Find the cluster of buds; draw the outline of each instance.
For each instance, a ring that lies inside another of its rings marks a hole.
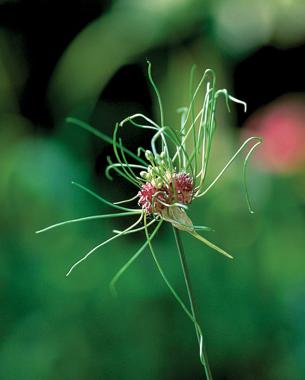
[[[158,213],[156,214],[161,214],[166,207],[170,207],[176,204],[185,205],[191,203],[193,196],[193,181],[189,174],[183,172],[177,173],[169,169],[165,159],[164,152],[159,155],[153,155],[152,151],[146,150],[145,155],[146,159],[152,164],[148,166],[147,171],[143,171],[139,174],[147,182],[142,185],[138,195],[139,199],[138,203],[147,214]]]
[[[161,152],[160,156],[159,154],[154,155],[150,150],[145,150],[145,157],[150,163],[146,171],[141,171],[140,176],[157,189],[161,189],[165,181],[170,181],[170,173],[167,168],[167,164],[165,158],[165,152]]]

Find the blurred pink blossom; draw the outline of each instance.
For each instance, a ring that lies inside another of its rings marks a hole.
[[[291,95],[287,95],[278,99],[255,112],[246,122],[242,131],[242,139],[255,135],[260,136],[264,139],[264,143],[261,149],[258,149],[253,158],[254,163],[269,171],[280,173],[290,173],[298,170],[305,166],[305,99],[301,96]]]

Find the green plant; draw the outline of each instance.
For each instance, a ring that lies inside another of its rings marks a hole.
[[[114,235],[93,248],[69,269],[67,276],[82,262],[88,258],[95,251],[117,238],[141,231],[145,232],[146,240],[139,249],[118,272],[111,282],[111,290],[115,293],[115,286],[118,280],[122,275],[148,246],[155,263],[163,279],[170,290],[194,325],[199,347],[200,360],[205,369],[206,379],[212,379],[204,343],[202,331],[198,322],[190,278],[181,238],[180,231],[186,232],[216,251],[231,259],[231,255],[202,236],[198,231],[208,231],[210,227],[194,225],[187,214],[188,206],[212,189],[239,154],[252,142],[254,143],[250,148],[244,160],[243,175],[246,198],[250,212],[253,213],[249,200],[246,179],[246,171],[248,159],[253,151],[262,141],[259,137],[251,137],[245,141],[212,182],[206,187],[205,182],[216,124],[216,106],[219,96],[224,96],[228,110],[230,101],[242,104],[246,111],[246,104],[230,95],[225,89],[216,90],[216,78],[213,70],[206,70],[193,92],[193,80],[195,67],[192,68],[190,83],[190,103],[188,107],[178,109],[181,114],[181,124],[178,130],[165,125],[163,108],[160,94],[153,80],[151,72],[151,65],[148,61],[148,77],[157,97],[160,111],[160,123],[155,122],[143,114],[135,114],[116,124],[112,138],[93,128],[89,125],[79,120],[72,118],[67,118],[67,122],[78,125],[113,145],[115,162],[108,156],[108,166],[106,170],[106,176],[112,181],[111,171],[114,171],[135,186],[138,190],[133,198],[112,203],[80,184],[73,182],[76,186],[85,191],[119,212],[111,214],[90,216],[66,221],[52,225],[37,232],[39,233],[65,224],[98,219],[131,216],[137,217],[135,222],[122,231],[114,230]],[[152,242],[161,226],[165,222],[171,223],[176,243],[190,304],[190,309],[186,306],[169,281],[164,272],[153,249]],[[136,155],[124,146],[122,139],[118,135],[120,129],[128,123],[135,127],[153,131],[153,136],[151,140],[151,151],[139,147]],[[196,112],[195,101],[202,87],[206,86],[201,108]],[[126,207],[121,205],[138,200],[139,208]]]

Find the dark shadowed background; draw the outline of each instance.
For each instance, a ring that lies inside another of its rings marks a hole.
[[[144,241],[144,233],[127,236],[98,251],[66,278],[65,274],[71,265],[92,247],[111,235],[113,228],[123,228],[130,220],[93,221],[71,225],[36,236],[34,231],[57,221],[112,211],[70,184],[74,179],[114,202],[134,195],[134,188],[121,179],[110,182],[104,176],[107,155],[112,154],[112,148],[87,132],[64,122],[66,116],[76,116],[111,136],[115,123],[132,113],[141,112],[158,119],[156,99],[147,79],[147,58],[152,62],[154,78],[158,84],[165,108],[166,124],[175,127],[180,122],[176,109],[187,104],[189,74],[193,63],[201,73],[208,67],[216,70],[218,86],[228,88],[234,96],[248,103],[248,113],[233,105],[230,115],[220,101],[217,116],[218,124],[208,181],[214,177],[245,138],[252,134],[263,136],[265,141],[252,158],[249,173],[249,190],[256,214],[249,215],[242,188],[242,156],[212,191],[189,209],[194,223],[213,227],[212,238],[236,257],[232,263],[188,236],[183,236],[212,369],[216,380],[300,380],[305,378],[305,237],[304,233],[305,221],[305,100],[305,3],[300,1],[202,0],[35,1],[1,0],[0,5],[0,198],[1,205],[0,272],[0,378],[5,380],[64,379],[83,380],[108,379],[182,380],[203,378],[193,327],[168,291],[154,265],[149,252],[145,251],[118,283],[118,297],[111,296],[108,285],[112,277]],[[156,252],[174,286],[185,297],[183,280],[170,226],[159,233],[155,243]],[[140,129],[126,128],[122,134],[129,149],[149,146],[149,136]]]

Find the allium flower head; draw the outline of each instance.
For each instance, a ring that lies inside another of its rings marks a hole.
[[[162,178],[156,181],[152,179],[152,180],[142,185],[140,190],[138,193],[139,199],[138,204],[145,210],[147,214],[151,214],[155,213],[161,215],[163,210],[170,205],[178,204],[182,205],[186,205],[191,203],[193,195],[193,179],[186,173],[183,172],[179,173],[174,173],[168,176],[166,181],[162,181]],[[146,172],[141,172],[142,176],[146,177]]]
[[[136,232],[145,231],[146,240],[130,261],[131,263],[148,245],[151,249],[151,242],[163,222],[169,222],[176,228],[187,232],[216,251],[230,258],[233,257],[221,248],[212,243],[196,231],[210,229],[204,226],[195,226],[187,214],[189,205],[206,194],[218,181],[237,156],[249,143],[254,142],[244,162],[244,179],[247,161],[254,148],[261,143],[261,139],[257,137],[251,137],[246,140],[212,182],[206,186],[206,175],[216,124],[215,112],[218,98],[223,95],[229,111],[229,103],[234,102],[243,105],[246,111],[246,104],[230,95],[225,89],[216,89],[216,80],[214,72],[209,69],[204,72],[197,86],[192,93],[189,105],[178,110],[181,114],[181,122],[179,127],[170,127],[165,124],[162,104],[159,92],[151,74],[151,65],[148,61],[148,76],[158,100],[160,111],[160,119],[159,123],[140,113],[129,116],[115,126],[112,138],[93,128],[82,121],[68,117],[67,122],[75,124],[89,131],[107,142],[112,143],[115,159],[108,157],[108,166],[105,173],[108,179],[113,179],[110,173],[114,171],[134,185],[137,189],[133,198],[113,203],[106,200],[80,184],[72,183],[120,212],[113,214],[91,216],[58,223],[37,232],[41,232],[65,224],[93,219],[119,217],[133,215],[138,217],[134,224],[121,231],[115,230],[112,237],[93,248],[83,257],[70,268],[68,275],[79,264],[99,248],[119,237]],[[150,150],[140,147],[136,154],[127,149],[118,135],[119,129],[124,127],[128,124],[133,127],[153,131]],[[195,110],[195,101],[203,92],[203,101],[200,110]],[[137,202],[138,208],[122,207],[122,203]],[[113,285],[129,265],[122,268],[114,278]],[[191,89],[193,86],[194,66],[191,73]],[[156,226],[151,233],[151,226]],[[248,193],[246,188],[246,196],[248,202]]]
[[[206,70],[192,94],[188,107],[180,109],[181,115],[181,122],[179,127],[175,126],[170,127],[165,124],[162,104],[160,95],[151,75],[151,66],[148,62],[148,76],[157,97],[160,109],[160,121],[156,122],[142,114],[135,114],[126,118],[115,126],[112,138],[95,129],[83,122],[69,117],[68,122],[75,124],[91,132],[106,142],[112,143],[115,159],[108,157],[108,166],[105,174],[111,180],[113,179],[110,173],[115,172],[135,186],[135,195],[130,199],[113,203],[103,198],[80,184],[74,183],[78,187],[95,197],[107,205],[119,211],[111,214],[90,216],[61,222],[37,232],[43,231],[65,224],[96,219],[132,216],[136,217],[135,222],[121,231],[114,230],[114,235],[94,247],[70,268],[67,275],[78,265],[89,257],[93,252],[117,238],[133,233],[145,232],[145,240],[138,250],[118,272],[111,282],[112,291],[120,277],[148,246],[159,271],[170,290],[194,324],[200,350],[200,360],[205,368],[207,379],[211,379],[210,372],[206,357],[201,329],[197,321],[191,300],[191,310],[188,309],[171,285],[160,265],[152,247],[152,242],[164,222],[170,223],[173,227],[174,233],[187,286],[190,300],[192,299],[182,251],[182,244],[177,230],[185,231],[211,248],[227,257],[232,258],[228,253],[208,240],[197,231],[201,230],[208,231],[208,227],[194,225],[187,213],[189,206],[211,190],[238,155],[249,143],[253,142],[244,162],[244,181],[246,170],[246,165],[251,153],[261,143],[261,139],[257,137],[251,137],[246,140],[211,183],[206,185],[206,177],[216,122],[215,114],[217,101],[223,95],[229,110],[229,102],[241,103],[246,108],[245,103],[233,97],[224,89],[217,90],[215,76],[213,70]],[[153,131],[150,149],[139,148],[136,154],[125,147],[121,139],[118,135],[120,129],[128,124],[133,127]],[[203,92],[203,101],[200,110],[195,110],[195,99]],[[245,182],[246,198],[251,212],[246,184]],[[127,207],[122,204],[134,202],[134,207]],[[194,69],[192,69],[190,89],[192,89]]]

